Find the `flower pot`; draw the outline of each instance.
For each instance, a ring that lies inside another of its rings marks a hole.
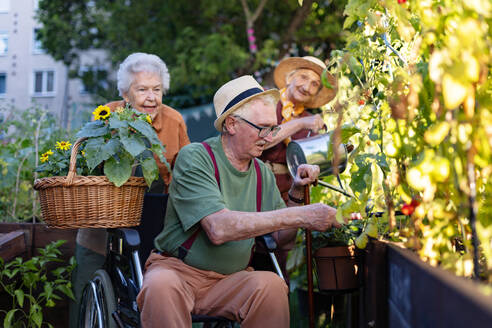
[[[316,264],[318,283],[319,289],[323,291],[344,291],[348,292],[359,288],[361,284],[360,281],[360,271],[361,273],[363,263],[361,253],[356,250],[355,246],[332,246],[318,249],[314,254],[314,257]]]

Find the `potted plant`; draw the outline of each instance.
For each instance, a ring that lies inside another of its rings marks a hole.
[[[73,145],[67,141],[58,141],[54,150],[48,149],[41,156],[42,165],[37,168],[38,171],[52,176],[36,180],[34,188],[39,191],[43,218],[50,226],[60,228],[72,228],[95,227],[104,228],[139,225],[145,188],[158,178],[158,168],[154,156],[167,165],[164,155],[165,149],[151,125],[151,116],[139,112],[127,105],[111,112],[108,106],[100,106],[93,112],[95,121],[86,123],[76,135],[78,139]],[[142,177],[131,176],[137,168],[141,169]],[[79,147],[82,151],[79,155]]]
[[[350,218],[348,223],[339,228],[331,229],[323,232],[315,231],[312,232],[312,244],[318,281],[318,286],[320,290],[340,291],[350,291],[356,289],[360,286],[360,274],[363,264],[363,253],[361,250],[365,249],[370,238],[378,238],[378,218],[374,216],[370,213],[366,213],[366,209],[359,209],[361,202],[354,198],[339,206],[337,210],[337,218],[341,221],[345,218]]]

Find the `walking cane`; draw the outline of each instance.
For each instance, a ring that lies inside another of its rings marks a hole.
[[[306,244],[307,258],[307,267],[308,289],[308,298],[309,320],[309,328],[315,328],[314,307],[313,282],[312,261],[312,241],[311,230],[307,229],[305,231]],[[305,186],[304,193],[305,205],[310,205],[310,186],[309,184]]]

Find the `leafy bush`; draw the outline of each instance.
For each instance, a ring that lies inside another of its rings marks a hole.
[[[25,220],[39,215],[39,208],[37,196],[32,187],[33,183],[38,174],[33,171],[39,162],[40,150],[46,148],[57,140],[68,139],[68,133],[59,126],[55,117],[45,110],[33,107],[22,111],[13,107],[9,109],[0,109],[0,117],[4,117],[0,129],[0,220],[9,221]]]
[[[41,327],[43,324],[52,327],[52,325],[46,322],[43,317],[43,307],[54,307],[57,301],[63,301],[65,296],[74,299],[70,278],[71,273],[75,266],[75,260],[73,256],[67,265],[57,267],[48,271],[48,268],[54,263],[60,263],[63,261],[57,258],[61,255],[59,247],[67,241],[61,240],[49,244],[43,249],[39,249],[39,256],[32,257],[30,260],[24,261],[19,257],[7,263],[0,257],[0,284],[3,290],[11,296],[12,302],[12,307],[8,310],[0,309],[0,313],[4,313],[3,326],[7,328],[12,327]]]

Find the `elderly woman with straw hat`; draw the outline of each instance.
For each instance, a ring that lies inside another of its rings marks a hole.
[[[290,141],[307,137],[309,133],[313,135],[325,125],[320,115],[312,115],[306,111],[310,108],[318,108],[329,102],[335,96],[335,88],[329,89],[322,85],[321,76],[326,67],[323,61],[311,56],[292,57],[282,60],[274,71],[274,80],[276,85],[280,90],[280,100],[277,105],[277,121],[281,127],[281,131],[267,147],[267,149],[260,158],[269,165],[275,175],[277,183],[283,199],[287,202],[288,196],[287,192],[292,184],[292,179],[286,165],[286,146]],[[334,87],[335,79],[328,73],[328,80]]]
[[[335,79],[328,74],[328,80],[334,88],[329,90],[321,82],[321,76],[326,67],[323,61],[311,56],[293,57],[284,59],[279,63],[274,72],[274,80],[276,85],[280,90],[280,99],[276,107],[277,124],[282,128],[267,146],[260,159],[264,161],[274,174],[282,199],[287,203],[289,199],[296,202],[302,203],[303,199],[297,199],[288,193],[293,181],[286,164],[286,154],[287,144],[292,140],[306,138],[309,134],[314,135],[325,125],[320,115],[311,115],[306,109],[321,107],[330,101],[335,95]],[[288,279],[286,268],[287,252],[293,247],[296,234],[293,230],[291,235],[283,235],[286,238],[283,249],[279,249],[275,252],[284,275]],[[258,268],[269,269],[271,265],[268,256],[259,247],[253,259],[253,265]]]

